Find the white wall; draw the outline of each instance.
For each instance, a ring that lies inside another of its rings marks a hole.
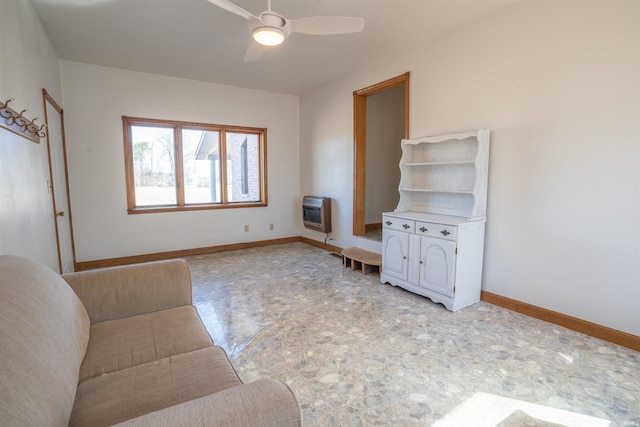
[[[121,70],[61,61],[71,196],[77,260],[83,261],[280,238],[299,235],[300,224],[299,153],[299,97]],[[139,117],[267,128],[268,186],[268,207],[127,215],[122,120],[122,115]],[[248,233],[243,232],[245,223],[250,227]],[[268,231],[272,222],[275,231]]]
[[[341,247],[357,246],[379,250],[379,246],[351,236],[353,155],[352,91],[406,72],[411,71],[410,137],[489,127],[492,131],[488,216],[483,284],[485,290],[640,336],[640,109],[640,2],[595,1],[583,2],[548,2],[523,1],[469,24],[426,45],[420,46],[332,83],[301,98],[301,160],[303,192],[332,196],[339,209],[334,214],[334,237]]]
[[[48,190],[49,170],[46,138],[41,139],[39,145],[0,127],[0,255],[7,254],[27,256],[40,261],[59,271],[51,195]],[[16,99],[9,105],[15,110],[29,109],[24,115],[30,119],[38,117],[38,124],[44,123],[44,111],[42,95],[42,87],[46,89],[57,102],[61,101],[60,81],[57,55],[29,2],[21,0],[2,0],[0,4],[0,98],[3,103],[10,98]]]

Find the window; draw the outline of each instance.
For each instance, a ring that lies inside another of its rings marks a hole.
[[[163,212],[167,211],[262,206],[267,206],[266,183],[266,129],[137,118],[123,116],[128,213]]]

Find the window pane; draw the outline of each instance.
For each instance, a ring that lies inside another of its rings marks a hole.
[[[183,154],[184,186],[185,204],[210,203],[221,203],[221,196],[219,146],[219,131],[205,131],[193,129],[186,129],[182,131]]]
[[[131,126],[133,163],[136,206],[177,205],[175,180],[174,136],[173,129],[168,128],[141,126]]]
[[[233,133],[229,132],[226,136],[227,176],[227,187],[229,202],[249,202],[260,201],[260,197],[259,140],[258,135],[254,134]]]

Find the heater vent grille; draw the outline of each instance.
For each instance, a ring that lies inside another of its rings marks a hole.
[[[304,196],[302,205],[303,223],[306,228],[325,233],[331,233],[331,198],[326,197],[308,196]]]

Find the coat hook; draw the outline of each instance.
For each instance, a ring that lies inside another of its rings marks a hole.
[[[2,109],[6,108],[11,101],[14,101],[14,98],[9,98],[0,108],[1,109]]]
[[[0,117],[5,120],[0,120],[0,126],[38,143],[38,138],[42,138],[46,136],[44,131],[46,124],[40,126],[35,122],[39,119],[37,117],[31,120],[23,115],[29,110],[24,108],[21,112],[17,112],[7,105],[15,99],[10,98],[5,102],[0,104]]]
[[[5,103],[0,106],[0,116],[6,119],[8,119],[12,117],[13,113],[12,109],[8,107],[8,105],[12,100],[13,102],[13,98],[9,98]]]
[[[42,130],[47,126],[46,124],[42,124],[36,133],[40,138],[44,138],[46,135],[44,131]]]

